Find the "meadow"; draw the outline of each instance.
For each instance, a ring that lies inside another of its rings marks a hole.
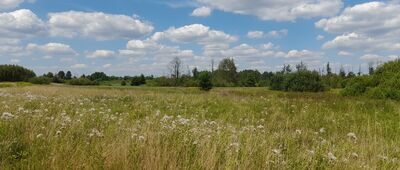
[[[49,86],[25,86],[0,88],[0,169],[191,169],[398,169],[400,165],[400,102],[388,100],[377,100],[360,97],[343,97],[335,92],[313,93],[292,93],[271,91],[266,88],[215,88],[209,92],[203,92],[195,88],[104,87],[80,87],[47,85]]]

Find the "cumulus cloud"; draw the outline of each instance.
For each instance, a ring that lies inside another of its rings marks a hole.
[[[286,58],[295,58],[304,60],[311,59],[315,59],[322,58],[323,55],[325,55],[321,52],[317,52],[306,50],[292,50],[288,52],[287,55],[283,56]]]
[[[86,55],[88,59],[89,58],[93,59],[104,58],[111,58],[116,56],[116,53],[114,51],[106,50],[97,50],[93,52],[90,52]]]
[[[400,15],[398,15],[398,11],[400,11],[400,4],[394,1],[384,2],[379,2],[376,1],[359,4],[346,8],[340,15],[330,18],[322,19],[315,24],[317,28],[320,28],[329,33],[337,34],[337,37],[323,45],[323,48],[328,49],[351,50],[356,50],[366,52],[375,51],[400,50],[400,39],[397,38],[400,36]]]
[[[235,36],[234,36],[227,34],[222,31],[214,30],[207,26],[200,24],[191,24],[193,25],[188,25],[178,28],[173,27],[163,32],[161,32],[154,34],[153,39],[159,39],[166,38],[174,42],[185,43],[195,43],[203,45],[212,44],[228,44],[236,41],[239,39]]]
[[[288,30],[287,29],[284,29],[280,30],[273,30],[266,33],[265,33],[262,31],[250,31],[247,33],[247,37],[253,39],[258,39],[266,37],[273,38],[278,38],[282,37],[287,36],[288,32]]]
[[[54,13],[50,13],[49,16],[50,18],[48,22],[50,30],[51,35],[71,38],[76,37],[82,37],[93,38],[97,40],[106,40],[120,38],[140,38],[150,33],[155,29],[152,25],[146,22],[142,21],[136,17],[132,17],[124,15],[107,14],[100,12],[86,12],[70,11],[68,12]]]
[[[42,45],[40,45],[31,43],[27,45],[26,49],[27,51],[40,53],[46,55],[77,55],[77,51],[76,53],[69,45],[60,43],[50,43]]]
[[[15,39],[30,38],[39,35],[45,35],[46,31],[46,26],[44,22],[40,19],[31,11],[27,9],[20,9],[22,10],[17,10],[12,12],[6,13],[0,13],[0,36],[3,38]]]
[[[75,64],[71,66],[71,68],[76,69],[82,69],[87,68],[87,65],[85,64]]]
[[[20,4],[24,2],[24,0],[5,0],[0,0],[0,10],[10,9],[18,7]],[[30,3],[34,3],[36,1],[34,0],[25,0],[26,1]]]
[[[255,0],[251,1],[235,0],[195,0],[199,3],[217,9],[228,12],[231,12],[244,15],[253,15],[263,20],[289,21],[293,21],[299,18],[306,18],[326,16],[333,16],[339,12],[343,5],[342,0],[288,0],[284,1],[280,0]]]
[[[211,15],[212,11],[212,9],[208,7],[201,7],[194,9],[191,15],[191,16],[200,17],[207,17]]]

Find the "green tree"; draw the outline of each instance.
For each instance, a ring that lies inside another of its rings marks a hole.
[[[255,70],[244,70],[238,73],[239,77],[239,83],[241,86],[248,87],[256,87],[258,84],[261,78],[261,73],[259,71]]]
[[[57,78],[64,79],[65,79],[65,72],[63,71],[59,71],[57,75],[59,77]]]
[[[327,75],[329,76],[332,75],[332,70],[330,66],[330,65],[329,61],[326,66]]]
[[[215,74],[214,81],[218,84],[222,86],[233,86],[237,84],[237,69],[235,63],[233,59],[225,58],[219,64],[218,68],[215,72]]]
[[[72,78],[72,73],[69,71],[67,71],[65,78],[67,80],[73,79]]]
[[[199,75],[199,85],[200,89],[204,91],[208,91],[212,89],[213,85],[211,79],[211,73],[209,72],[201,72]]]
[[[29,70],[23,67],[15,65],[0,65],[0,82],[3,81],[10,81],[14,82],[19,81],[28,81],[28,79],[35,77],[36,77],[35,73],[31,70]]]

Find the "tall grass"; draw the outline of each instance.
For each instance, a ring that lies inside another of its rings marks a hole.
[[[35,86],[19,88],[0,88],[0,169],[41,169],[47,167],[54,169],[327,169],[395,169],[400,167],[400,106],[398,102],[357,98],[347,98],[331,93],[288,93],[268,91],[262,88],[217,88],[208,93],[202,92],[194,88],[110,88]]]

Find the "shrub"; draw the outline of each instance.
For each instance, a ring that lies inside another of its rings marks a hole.
[[[35,77],[36,76],[34,72],[23,67],[15,65],[0,65],[0,82],[5,81],[15,82],[20,81],[27,81],[31,78]]]
[[[368,96],[372,98],[379,99],[387,99],[400,100],[400,90],[398,90],[391,88],[380,87],[376,87],[368,90],[367,95]]]
[[[321,92],[326,90],[326,89],[323,83],[320,75],[316,72],[309,71],[305,70],[303,70],[296,72],[287,74],[285,79],[284,84],[285,91],[304,92]]]
[[[213,85],[211,81],[211,73],[207,72],[202,72],[201,74],[200,72],[199,79],[199,85],[200,89],[204,91],[208,91],[212,89]]]
[[[29,79],[29,82],[33,84],[50,84],[52,81],[52,79],[47,77],[42,76],[40,77],[36,77]]]
[[[271,79],[270,89],[275,90],[288,91],[299,92],[321,92],[326,90],[326,89],[325,85],[324,85],[320,75],[316,72],[309,71],[305,70],[301,70],[293,73],[285,73],[287,74],[281,73],[275,74]]]
[[[78,78],[80,79],[74,78],[76,79],[72,79],[67,82],[67,83],[71,85],[86,86],[95,85],[99,85],[99,82],[95,81],[92,81],[87,78]]]
[[[348,86],[341,91],[341,94],[344,96],[359,96],[366,92],[367,88],[368,87],[364,84],[359,82],[352,84]]]
[[[126,81],[122,81],[121,84],[121,86],[126,86]]]

